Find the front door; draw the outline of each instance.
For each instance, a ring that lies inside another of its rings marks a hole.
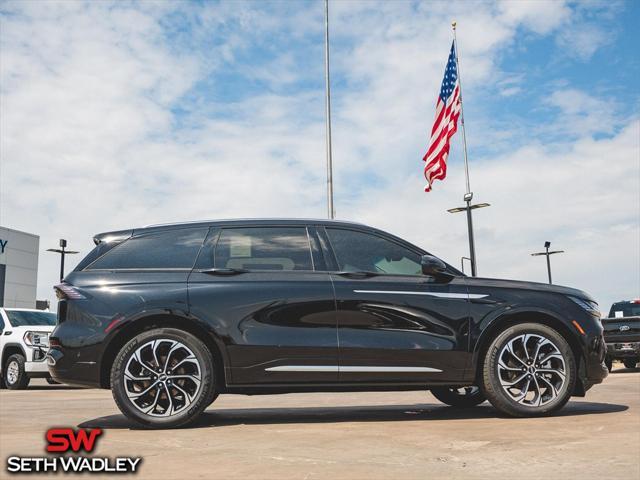
[[[463,280],[460,276],[447,283],[439,283],[433,278],[421,274],[421,253],[393,238],[372,232],[347,228],[327,227],[326,232],[338,268],[331,273],[337,301],[340,381],[345,382],[391,383],[455,381],[462,378],[469,359],[468,348],[469,305],[467,291]]]
[[[232,384],[324,383],[338,380],[336,320],[334,296],[329,274],[322,268],[314,269],[315,261],[321,258],[315,237],[309,235],[306,226],[235,226],[214,229],[205,243],[197,264],[189,280],[189,297],[191,313],[198,318],[204,318],[216,331],[217,337],[222,339],[229,360],[228,373]]]

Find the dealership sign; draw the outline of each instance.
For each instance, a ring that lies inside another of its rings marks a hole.
[[[31,457],[12,456],[7,458],[7,472],[12,473],[100,473],[136,473],[142,459],[138,457],[119,457],[113,458],[84,456],[86,455],[71,455],[67,456]],[[46,434],[47,446],[45,451],[52,453],[67,454],[71,452],[76,453],[83,451],[89,453],[93,451],[99,438],[104,432],[100,429],[94,429],[50,428]]]

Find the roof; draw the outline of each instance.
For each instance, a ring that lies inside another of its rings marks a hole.
[[[343,220],[308,218],[284,218],[275,217],[271,218],[249,218],[223,219],[192,221],[155,224],[148,225],[143,228],[145,228],[189,225],[187,226],[202,225],[212,225],[227,224],[242,223],[265,224],[271,224],[275,223],[286,224],[298,224],[302,223],[307,224],[311,223],[316,224],[338,224],[343,225],[347,224],[363,226],[362,223]]]

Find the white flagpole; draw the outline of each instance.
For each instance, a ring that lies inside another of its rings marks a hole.
[[[452,24],[454,40],[455,55],[457,72],[459,87],[460,91],[461,121],[464,155],[464,161],[466,184],[466,196],[472,195],[470,188],[469,172],[468,163],[467,148],[465,124],[464,119],[463,104],[462,87],[460,67],[458,53],[458,49],[456,31],[456,24],[455,20]]]
[[[335,215],[333,196],[332,152],[331,125],[330,83],[329,64],[329,13],[328,0],[325,0],[325,89],[326,131],[326,152],[327,174],[327,200],[328,218],[333,219]]]
[[[472,205],[471,202],[473,197],[473,193],[470,188],[467,148],[465,124],[464,120],[462,90],[456,31],[456,23],[455,20],[452,24],[454,40],[454,46],[458,83],[460,91],[460,112],[463,143],[466,186],[466,192],[463,198],[467,206],[463,207],[459,207],[447,210],[454,213],[466,211],[468,231],[469,247],[469,254],[471,265],[471,270],[472,276],[477,276],[477,265],[473,227],[472,212],[473,209],[491,206],[487,203]]]

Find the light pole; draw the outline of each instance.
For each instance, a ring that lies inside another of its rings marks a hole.
[[[74,254],[80,253],[78,251],[74,251],[66,250],[67,242],[65,239],[60,239],[59,244],[61,248],[59,249],[47,249],[47,251],[61,254],[60,273],[60,281],[62,281],[64,277],[64,271],[65,255]]]
[[[469,243],[471,270],[472,276],[477,276],[477,267],[473,229],[472,215],[471,211],[474,209],[487,207],[491,204],[485,203],[471,205],[471,201],[473,197],[473,193],[468,191],[463,198],[467,206],[454,208],[446,210],[450,213],[456,213],[466,211],[467,215],[467,219]]]
[[[329,219],[334,219],[335,215],[334,201],[333,184],[332,153],[331,124],[331,105],[330,82],[330,78],[329,39],[329,9],[328,0],[325,0],[325,77],[325,104],[326,136],[327,192],[327,206]]]
[[[550,261],[550,255],[560,253],[564,253],[564,250],[549,251],[550,246],[552,242],[546,241],[544,245],[546,251],[533,253],[532,252],[531,256],[540,256],[545,255],[547,264],[548,276],[548,280],[549,284],[552,284],[552,279]]]

